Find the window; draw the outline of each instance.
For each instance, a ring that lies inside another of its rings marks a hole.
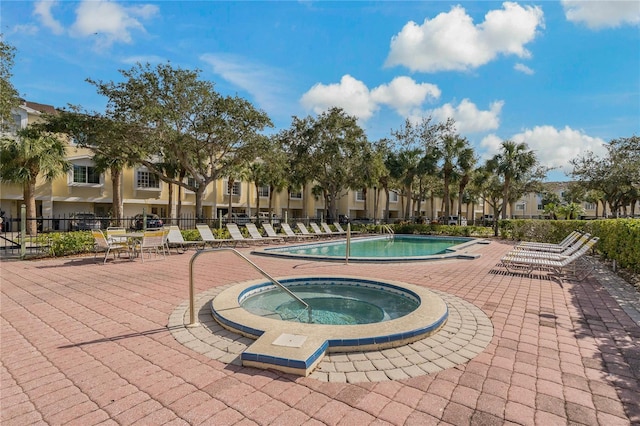
[[[355,192],[355,200],[358,201],[365,201],[365,196],[364,191],[360,190],[359,190]]]
[[[540,211],[544,210],[544,205],[540,203],[540,204],[537,205],[537,210],[541,210]]]
[[[262,186],[258,187],[258,196],[262,198],[268,198],[270,193],[270,187],[267,185]]]
[[[302,200],[302,192],[300,191],[291,191],[290,195],[290,199],[295,200]]]
[[[390,202],[394,202],[394,203],[398,202],[398,194],[395,192],[391,191],[390,193],[389,191],[389,198]]]
[[[198,188],[199,186],[198,182],[192,177],[188,177],[187,180],[187,185],[192,186],[190,187]]]
[[[233,184],[232,191],[232,195],[235,196],[240,196],[241,194],[241,182],[235,181]],[[229,195],[228,179],[223,182],[224,184],[224,195]]]
[[[525,204],[523,203],[519,203],[521,204],[516,204],[515,209],[517,210],[524,211],[525,209]]]
[[[596,205],[594,203],[586,202],[584,204],[584,209],[587,210],[594,210],[596,209]]]
[[[157,175],[146,170],[138,170],[136,177],[136,187],[141,188],[160,189],[160,181]]]
[[[73,165],[73,183],[88,184],[100,184],[100,174],[96,171],[95,167],[90,166],[78,165]]]

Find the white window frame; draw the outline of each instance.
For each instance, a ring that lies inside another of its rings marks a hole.
[[[364,191],[360,190],[356,190],[355,193],[355,201],[358,202],[365,202]]]
[[[242,185],[241,187],[242,182],[238,181],[234,181],[232,191],[232,196],[238,196],[238,197],[242,196]],[[229,195],[228,180],[224,180],[223,182],[224,186],[224,195]]]
[[[83,182],[75,182],[76,176],[76,167],[81,168],[85,168],[85,177],[89,177],[88,168],[92,168],[95,169],[95,165],[93,161],[87,158],[71,159],[71,167],[68,173],[68,186],[78,187],[93,188],[100,188],[104,186],[104,176],[102,173],[98,173],[94,172],[98,177],[98,182],[87,182],[86,180]]]
[[[302,191],[291,191],[289,198],[289,199],[294,200],[302,200],[303,198],[303,196]]]
[[[390,203],[397,203],[399,198],[398,193],[394,191],[390,191],[389,194],[389,199]]]
[[[585,202],[584,205],[584,209],[587,210],[596,210],[596,204],[591,202]]]
[[[517,203],[515,206],[515,210],[518,211],[525,211],[526,209],[526,203]]]
[[[270,186],[268,185],[262,185],[257,188],[259,198],[267,198],[268,200],[270,193]]]
[[[156,174],[152,172],[145,168],[138,168],[135,172],[135,177],[134,186],[137,190],[152,191],[161,191],[161,182],[160,178],[156,176],[158,186],[140,186],[141,179],[141,174],[143,173],[147,175],[146,181],[150,184],[151,180],[150,176],[155,175]]]

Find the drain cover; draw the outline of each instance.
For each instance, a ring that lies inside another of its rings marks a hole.
[[[302,346],[306,340],[307,336],[300,335],[296,335],[283,333],[271,343],[274,345],[289,347],[294,347],[298,348]]]

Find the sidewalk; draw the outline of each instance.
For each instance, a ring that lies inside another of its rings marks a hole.
[[[610,425],[640,424],[640,293],[602,269],[581,283],[559,282],[544,275],[512,276],[497,266],[500,257],[512,246],[496,241],[477,249],[482,255],[479,259],[378,265],[325,263],[250,256],[253,261],[274,276],[325,275],[350,275],[402,281],[427,287],[459,301],[461,313],[478,311],[489,319],[494,331],[486,347],[471,359],[434,372],[410,370],[416,374],[397,379],[355,380],[356,375],[323,375],[304,378],[240,366],[232,348],[219,342],[237,339],[226,332],[197,328],[191,335],[216,334],[220,345],[214,349],[230,354],[214,360],[206,350],[191,350],[183,327],[174,321],[188,297],[190,252],[150,261],[94,263],[93,257],[20,262],[3,260],[0,266],[1,292],[1,362],[0,425],[50,424],[55,425],[131,424],[294,425],[432,424],[477,425],[527,424],[546,425],[565,424]],[[260,277],[230,253],[201,256],[195,267],[196,292],[203,296],[233,283]],[[385,357],[398,369],[415,362],[420,353],[414,347]],[[332,362],[351,363],[358,372],[358,357],[337,356]]]

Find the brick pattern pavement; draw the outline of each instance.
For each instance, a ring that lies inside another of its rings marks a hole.
[[[355,425],[366,424],[561,424],[618,425],[640,424],[640,326],[634,313],[640,311],[640,298],[618,281],[602,279],[603,271],[580,283],[551,279],[544,274],[528,276],[509,275],[495,265],[510,245],[495,241],[478,249],[483,255],[477,260],[411,263],[388,265],[323,263],[253,257],[253,261],[275,276],[320,274],[352,275],[404,281],[451,294],[478,307],[491,319],[495,334],[485,350],[468,362],[430,374],[381,382],[339,383],[264,371],[221,362],[188,348],[167,329],[170,314],[187,299],[189,254],[172,255],[163,261],[109,261],[107,265],[94,264],[93,258],[67,258],[28,262],[2,261],[1,270],[0,424],[5,425],[50,424],[92,425],[97,424],[256,424]],[[255,271],[246,269],[233,255],[220,253],[196,265],[195,278],[197,292],[258,277]]]

